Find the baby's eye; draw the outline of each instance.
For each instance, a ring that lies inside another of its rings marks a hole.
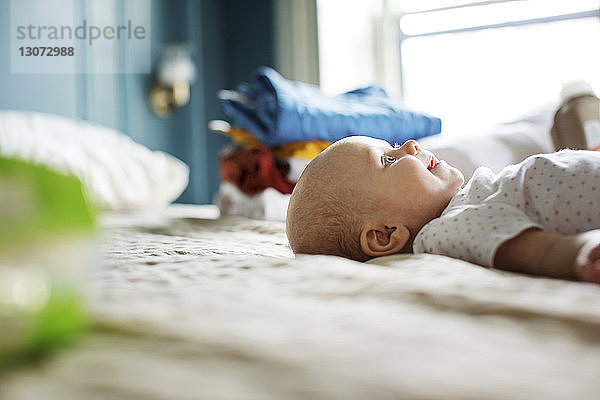
[[[382,155],[382,163],[384,167],[386,167],[395,162],[396,160],[393,156],[387,155]]]

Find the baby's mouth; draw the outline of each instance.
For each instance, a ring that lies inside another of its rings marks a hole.
[[[435,167],[441,163],[435,156],[431,155],[429,158],[428,165],[426,166],[429,171],[433,170]]]

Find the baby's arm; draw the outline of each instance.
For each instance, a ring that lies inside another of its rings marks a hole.
[[[576,235],[564,235],[543,231],[535,228],[527,230],[502,244],[496,253],[494,260],[494,266],[505,270],[565,279],[579,279],[591,282],[600,283],[600,230],[595,230]]]

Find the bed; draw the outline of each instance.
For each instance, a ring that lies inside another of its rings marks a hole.
[[[106,212],[101,216],[95,261],[88,270],[84,284],[92,327],[76,342],[36,362],[16,368],[2,376],[0,395],[1,400],[48,399],[319,399],[600,399],[600,286],[521,275],[481,267],[445,257],[430,255],[395,255],[360,263],[337,257],[292,255],[281,222],[220,215],[215,206],[174,204],[160,209]],[[514,148],[511,157],[496,160],[499,165],[523,156],[518,151],[529,152],[533,136],[524,136],[512,127],[514,141],[485,139],[497,154],[503,145]],[[142,200],[107,195],[107,202],[130,205]],[[447,159],[453,156],[453,149],[440,144],[437,153]],[[480,151],[470,151],[472,157],[485,157]]]
[[[600,287],[591,284],[536,278],[492,270],[434,255],[383,257],[364,264],[329,256],[293,256],[288,248],[282,222],[252,220],[241,217],[218,218],[214,207],[174,205],[159,213],[111,213],[102,218],[101,258],[89,276],[89,304],[94,323],[91,331],[74,345],[53,354],[36,365],[19,368],[4,378],[0,391],[1,399],[99,399],[193,399],[547,399],[596,399],[600,394]]]

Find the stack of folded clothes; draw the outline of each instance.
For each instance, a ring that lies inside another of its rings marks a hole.
[[[319,141],[296,142],[270,147],[265,146],[252,134],[242,128],[232,127],[226,121],[211,121],[209,126],[211,130],[227,135],[232,139],[232,143],[222,149],[219,157],[220,177],[221,182],[215,201],[223,215],[241,215],[253,218],[284,221],[289,197],[301,173],[309,161],[333,142]]]
[[[307,163],[334,141],[353,135],[365,135],[385,140],[391,143],[402,143],[409,139],[416,139],[436,134],[441,131],[441,122],[439,118],[408,110],[401,100],[387,95],[383,88],[375,86],[357,89],[334,97],[328,96],[315,86],[287,80],[270,67],[260,67],[250,84],[242,83],[234,90],[220,90],[219,96],[225,112],[232,120],[231,125],[224,121],[211,121],[210,130],[228,135],[234,141],[222,151],[220,157],[220,174],[221,184],[215,200],[223,215],[234,214],[274,220],[284,220],[290,193]]]

